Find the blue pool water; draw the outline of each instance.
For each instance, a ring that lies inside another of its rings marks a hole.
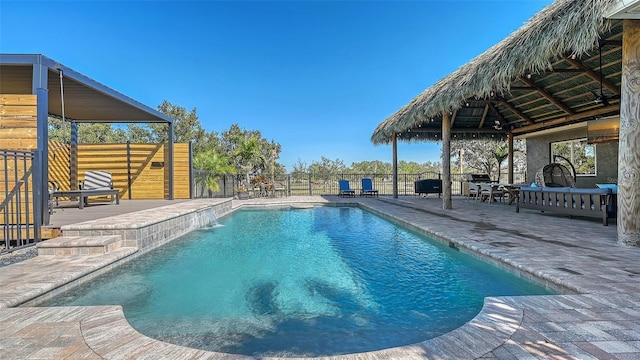
[[[312,356],[363,352],[415,343],[449,332],[473,318],[480,310],[486,296],[537,294],[550,294],[548,290],[512,275],[486,263],[391,223],[371,213],[355,208],[316,207],[312,209],[240,210],[222,221],[222,226],[197,231],[174,241],[43,305],[122,305],[128,321],[140,332],[156,339],[196,348],[249,355]]]

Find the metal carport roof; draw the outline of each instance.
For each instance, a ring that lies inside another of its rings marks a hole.
[[[63,73],[64,104],[65,118],[71,120],[79,122],[141,123],[173,123],[170,117],[100,83],[87,77],[76,71],[52,59],[40,54],[0,54],[0,94],[32,94],[38,77],[34,76],[34,65],[41,65],[36,68],[46,68],[48,72],[47,80],[48,98],[48,113],[55,116],[62,117],[62,111],[59,72]]]

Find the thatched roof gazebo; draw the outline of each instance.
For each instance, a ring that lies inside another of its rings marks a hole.
[[[640,189],[632,189],[631,183],[626,183],[625,170],[634,173],[636,188],[640,171],[640,150],[634,142],[625,140],[640,137],[638,122],[640,86],[640,0],[558,0],[534,16],[522,27],[503,40],[427,89],[378,125],[371,138],[374,144],[393,144],[394,168],[397,161],[397,141],[443,141],[443,154],[449,154],[451,138],[507,138],[510,144],[509,181],[513,178],[512,161],[513,137],[564,125],[620,114],[621,121],[620,136],[619,182],[620,200],[625,191],[633,191],[635,204],[620,204],[624,217],[640,213]],[[443,207],[451,209],[450,159],[444,155]],[[630,219],[633,240],[620,240],[627,236],[619,233],[619,241],[627,243],[640,241],[640,222]]]

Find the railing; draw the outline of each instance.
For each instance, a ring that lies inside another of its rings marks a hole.
[[[35,174],[42,174],[39,170],[38,153],[33,152],[10,150],[0,150],[0,190],[0,230],[0,253],[9,252],[32,245],[41,240],[41,235],[40,231],[43,217],[41,202],[42,204],[41,178]]]
[[[379,191],[379,195],[393,195],[393,185],[392,174],[354,174],[350,173],[332,174],[298,173],[291,174],[279,175],[275,177],[276,188],[284,188],[284,196],[314,195],[335,195],[339,194],[338,180],[343,179],[349,180],[351,189],[359,193],[362,178],[372,178],[373,188]],[[237,195],[237,182],[234,176],[221,176],[217,183],[221,190],[217,192],[208,191],[203,181],[209,176],[206,171],[194,170],[194,182],[191,195],[195,198],[220,197],[229,197]],[[414,181],[422,179],[442,179],[442,173],[422,173],[420,174],[398,174],[398,195],[415,195],[414,188]],[[452,195],[463,195],[463,185],[467,180],[467,174],[452,174]],[[514,183],[525,183],[524,173],[514,174]],[[256,186],[248,191],[250,196],[255,196],[260,187]],[[505,174],[502,180],[506,183]]]

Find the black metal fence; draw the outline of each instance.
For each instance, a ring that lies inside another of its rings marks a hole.
[[[269,176],[267,187],[254,186],[246,189],[238,183],[234,176],[220,176],[217,181],[221,191],[213,192],[206,187],[205,180],[210,175],[206,171],[194,170],[194,179],[192,191],[193,198],[224,197],[238,196],[239,190],[251,197],[268,195],[285,196],[326,195],[337,195],[339,191],[338,180],[343,179],[349,180],[350,188],[358,193],[361,188],[361,178],[372,178],[373,187],[382,195],[393,195],[393,174],[363,174],[341,173],[326,174],[306,173],[295,173],[276,176],[273,182]],[[415,195],[414,181],[424,179],[442,179],[442,173],[423,173],[419,174],[398,174],[398,195]],[[467,174],[452,174],[452,195],[463,195],[463,185],[467,180]],[[514,183],[525,183],[524,173],[514,174]],[[506,182],[506,174],[503,174],[502,182]],[[278,191],[270,192],[273,188]],[[271,187],[272,181],[275,185]]]
[[[9,252],[25,247],[33,245],[41,240],[41,225],[43,220],[42,201],[42,181],[38,153],[33,151],[0,150],[0,168],[2,191],[0,197],[0,228],[2,229],[0,241],[0,253]]]

